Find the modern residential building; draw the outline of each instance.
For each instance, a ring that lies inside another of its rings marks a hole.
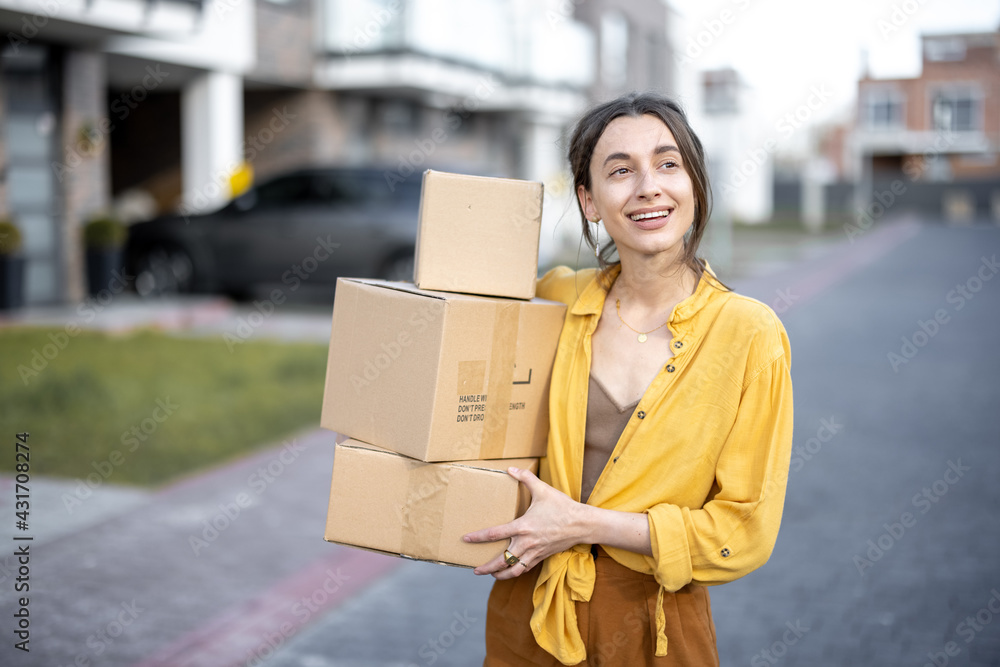
[[[943,217],[950,221],[1000,220],[1000,32],[923,35],[921,76],[909,79],[873,79],[866,76],[858,82],[858,121],[851,144],[860,185],[858,205],[880,216],[896,210],[910,209],[930,217]]]
[[[181,102],[177,114],[182,131],[170,153],[183,160],[183,189],[194,192],[199,184],[239,155],[242,133],[242,77],[254,62],[254,4],[232,0],[157,0],[0,0],[0,28],[4,36],[0,60],[0,175],[0,216],[13,216],[22,231],[27,262],[26,297],[28,304],[77,300],[84,290],[80,225],[89,217],[107,210],[112,203],[115,147],[138,118],[148,121],[157,105],[151,101],[168,94]],[[128,136],[134,162],[162,160],[155,131],[146,137]]]
[[[644,90],[657,90],[674,94],[678,88],[675,53],[671,43],[668,30],[675,17],[664,0],[572,0],[556,3],[557,7],[575,6],[574,16],[589,28],[596,37],[595,47],[589,54],[593,75],[588,92],[591,101],[609,99],[629,91]]]
[[[768,221],[772,214],[773,157],[781,137],[773,127],[769,127],[755,107],[752,91],[734,68],[721,68],[701,72],[701,108],[696,117],[697,127],[709,158],[716,205],[722,213],[732,217],[737,223],[754,224]]]
[[[178,209],[194,212],[212,209],[227,201],[249,166],[258,181],[291,167],[327,164],[362,164],[383,166],[387,177],[429,167],[540,180],[546,185],[542,262],[580,235],[564,162],[567,125],[591,101],[633,88],[669,89],[672,58],[667,39],[668,18],[665,0],[579,2],[575,0],[469,0],[459,3],[419,0],[0,0],[0,28],[5,36],[0,67],[0,216],[13,215],[24,232],[29,304],[73,301],[82,297],[81,225],[88,217],[115,206],[137,217]]]

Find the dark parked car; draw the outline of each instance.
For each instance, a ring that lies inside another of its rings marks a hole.
[[[287,173],[255,187],[212,214],[164,216],[130,226],[126,250],[126,265],[140,296],[190,292],[219,292],[245,297],[279,288],[288,293],[330,292],[338,276],[375,277],[400,280],[412,280],[420,191],[419,171],[400,181],[399,174],[371,168],[314,168]]]

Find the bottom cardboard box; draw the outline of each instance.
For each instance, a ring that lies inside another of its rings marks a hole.
[[[348,440],[336,446],[325,537],[328,541],[409,558],[465,567],[476,567],[503,553],[508,541],[474,544],[462,542],[465,533],[509,522],[523,514],[530,502],[530,495],[524,487],[506,473],[508,467],[513,466],[537,472],[538,460],[533,458],[426,463],[355,440]]]

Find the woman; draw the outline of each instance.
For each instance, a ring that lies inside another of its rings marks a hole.
[[[676,103],[655,94],[630,95],[596,107],[581,118],[571,139],[570,158],[586,238],[600,258],[603,269],[574,272],[564,267],[551,270],[539,283],[538,295],[569,304],[552,376],[548,451],[538,476],[512,468],[510,474],[528,487],[533,500],[527,512],[516,521],[466,535],[468,541],[510,540],[506,553],[474,571],[496,577],[487,612],[487,665],[718,665],[715,635],[706,586],[734,580],[762,565],[771,554],[780,521],[791,448],[792,408],[788,339],[778,318],[765,305],[729,291],[695,255],[710,212],[710,195],[702,146]],[[591,226],[603,223],[620,261],[608,264],[613,248],[600,249]]]

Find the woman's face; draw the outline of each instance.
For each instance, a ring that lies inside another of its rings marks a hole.
[[[582,186],[577,189],[581,206],[588,220],[601,219],[622,256],[626,254],[653,255],[665,252],[680,254],[683,248],[683,237],[694,221],[695,201],[691,178],[687,172],[675,139],[668,127],[656,116],[646,114],[639,117],[622,116],[610,122],[596,144],[590,163],[591,187],[589,191]]]

